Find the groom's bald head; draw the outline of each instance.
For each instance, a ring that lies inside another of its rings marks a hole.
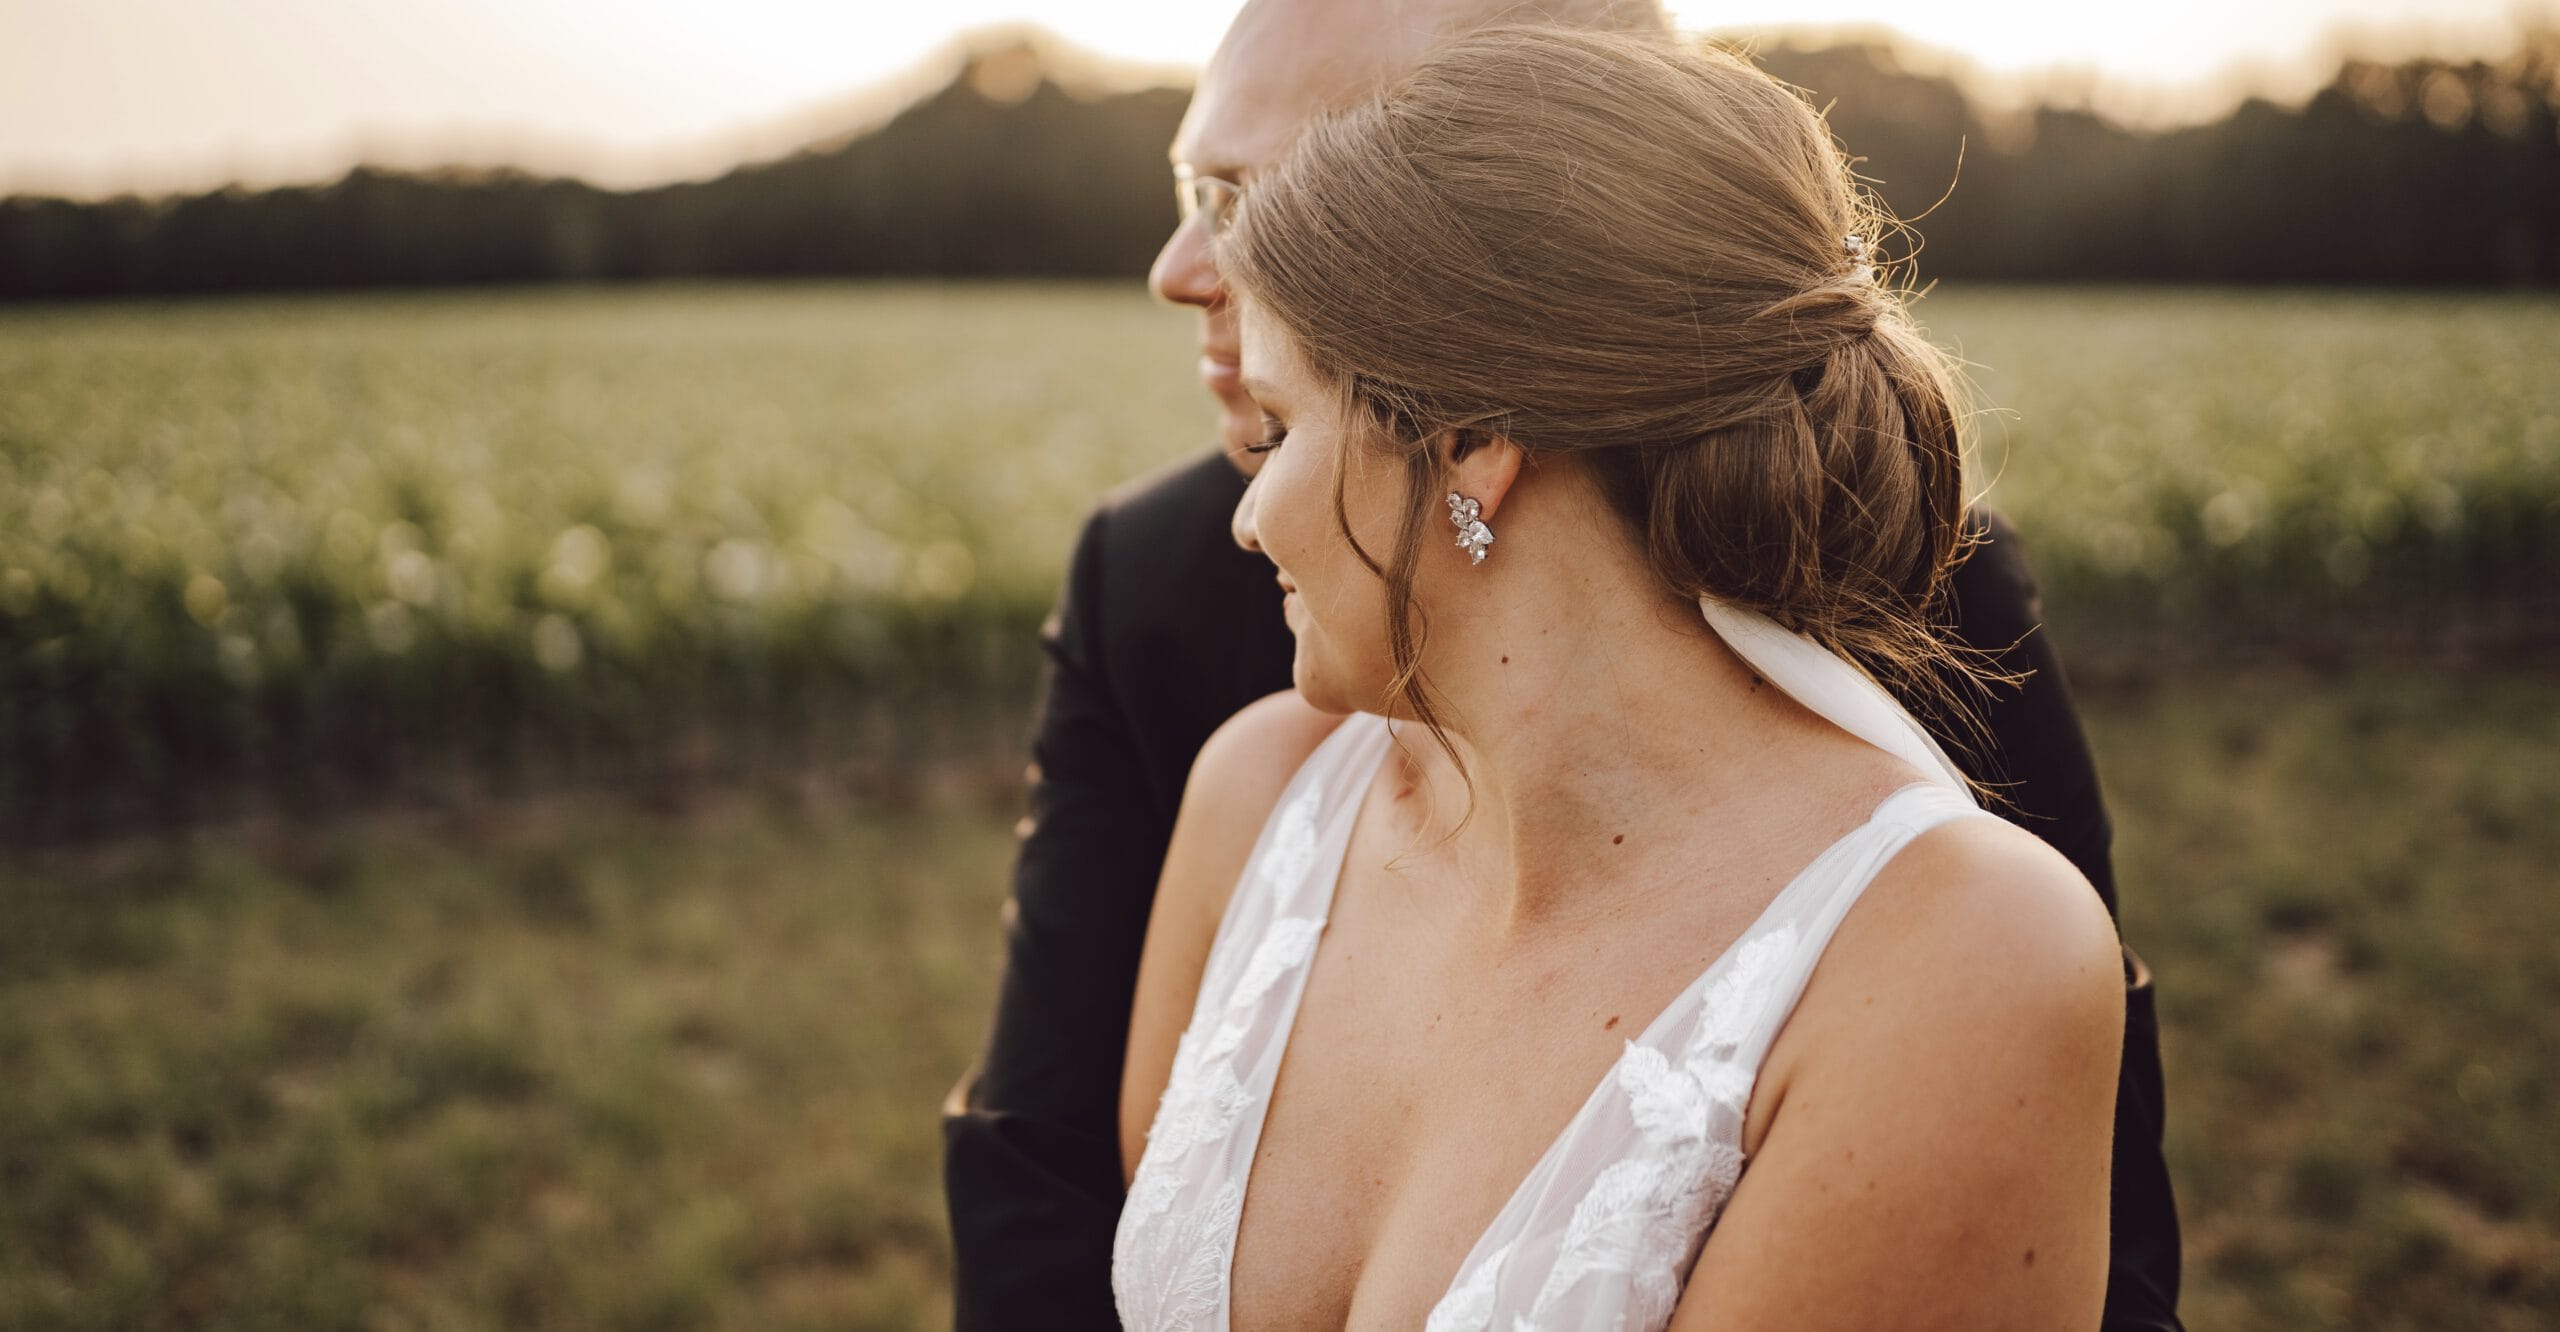
[[[1248,0],[1231,24],[1200,80],[1174,145],[1173,157],[1211,175],[1250,170],[1275,158],[1298,128],[1321,111],[1349,104],[1398,76],[1440,38],[1502,23],[1547,23],[1576,28],[1665,33],[1670,27],[1658,0]]]
[[[1585,29],[1664,34],[1671,28],[1658,0],[1247,0],[1202,75],[1171,149],[1176,167],[1245,184],[1279,156],[1306,123],[1322,112],[1351,104],[1404,73],[1437,40],[1502,23],[1541,23]],[[1260,456],[1241,451],[1261,436],[1260,413],[1236,381],[1237,329],[1214,266],[1210,239],[1203,225],[1186,223],[1167,240],[1150,272],[1150,286],[1161,299],[1202,309],[1202,379],[1221,405],[1220,440],[1240,470],[1257,470]]]

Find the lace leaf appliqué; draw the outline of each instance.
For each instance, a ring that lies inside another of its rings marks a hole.
[[[1425,1332],[1477,1332],[1490,1324],[1493,1317],[1497,1281],[1514,1245],[1506,1243],[1468,1270],[1432,1309],[1426,1321]]]
[[[1309,782],[1275,813],[1270,837],[1246,884],[1267,892],[1268,925],[1223,933],[1212,949],[1193,1023],[1183,1035],[1115,1235],[1114,1292],[1123,1321],[1132,1326],[1174,1329],[1215,1327],[1223,1315],[1227,1266],[1241,1215],[1243,1185],[1231,1179],[1202,1196],[1184,1196],[1205,1173],[1193,1155],[1227,1143],[1256,1099],[1237,1074],[1236,1063],[1267,995],[1310,961],[1325,924],[1323,918],[1288,915],[1319,859],[1322,783]]]
[[[1115,1239],[1114,1292],[1121,1319],[1132,1326],[1169,1329],[1197,1329],[1215,1327],[1224,1309],[1226,1294],[1226,1238],[1234,1233],[1240,1220],[1243,1190],[1231,1181],[1185,1208],[1169,1208],[1182,1184],[1169,1172],[1161,1172],[1162,1183],[1133,1190]],[[1143,1203],[1147,1206],[1143,1223],[1132,1225]]]
[[[1323,792],[1319,784],[1310,783],[1280,809],[1260,868],[1264,883],[1273,893],[1273,914],[1286,916],[1294,909],[1296,897],[1316,865],[1320,848],[1318,817]]]
[[[1669,1319],[1688,1262],[1740,1176],[1743,1160],[1738,1146],[1741,1121],[1753,1080],[1752,1070],[1733,1062],[1795,945],[1796,931],[1786,924],[1744,942],[1709,986],[1677,1059],[1631,1041],[1612,1073],[1638,1135],[1637,1149],[1599,1171],[1575,1206],[1557,1255],[1532,1306],[1530,1321],[1541,1325],[1563,1313],[1570,1293],[1595,1275],[1620,1278],[1625,1302],[1611,1325],[1658,1328]]]

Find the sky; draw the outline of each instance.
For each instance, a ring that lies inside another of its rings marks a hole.
[[[965,29],[1029,21],[1104,56],[1170,69],[1197,65],[1210,53],[1238,0],[322,0],[0,0],[0,192],[99,194],[327,179],[358,160],[405,165],[511,163],[625,186],[713,173],[743,158],[773,154],[848,122],[864,90],[894,84]],[[2054,87],[2131,121],[2216,115],[2247,89],[2298,97],[2332,66],[2346,28],[2354,47],[2492,53],[2520,13],[2560,14],[2560,0],[2150,0],[2124,7],[2051,0],[1669,0],[1683,27],[1708,30],[1886,25],[1960,60],[1991,91]]]

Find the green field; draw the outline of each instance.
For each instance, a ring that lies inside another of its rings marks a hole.
[[[1037,664],[1031,638],[1084,504],[1107,485],[1206,444],[1206,405],[1190,377],[1192,322],[1127,285],[933,288],[803,283],[0,309],[0,834],[50,836],[200,810],[221,791],[280,789],[298,799],[541,767],[599,780],[738,757],[746,767],[905,743],[912,720],[1015,705]],[[2150,655],[2379,641],[2493,657],[2560,616],[2560,300],[2535,297],[2042,290],[1949,291],[1921,303],[1925,323],[1975,367],[1983,484],[2026,532],[2061,622],[2084,648]]]
[[[911,287],[803,283],[0,309],[0,1329],[927,1328],[949,1317],[934,1109],[984,1030],[1042,618],[1085,505],[1108,485],[1205,446],[1188,320],[1123,287]],[[1972,366],[1983,486],[2024,530],[2084,698],[2117,821],[2127,937],[2157,968],[2195,1328],[2537,1329],[2560,1325],[2560,906],[2560,689],[2549,674],[2560,577],[2560,301],[2537,297],[2044,290],[1952,290],[1920,313]]]
[[[1013,802],[1002,772],[984,797],[895,813],[810,788],[733,794],[673,812],[565,800],[309,828],[290,823],[19,861],[0,878],[0,1319],[9,1329],[932,1328],[949,1319],[934,1107],[975,1047],[992,989]],[[2128,935],[2156,967],[2166,1031],[2171,1159],[2188,1232],[2189,1320],[2196,1329],[2542,1329],[2560,1319],[2560,984],[2550,866],[2560,859],[2560,710],[2539,678],[2239,674],[2096,695],[2088,710],[2114,800]]]

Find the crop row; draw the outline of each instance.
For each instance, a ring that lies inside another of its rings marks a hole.
[[[214,781],[391,768],[425,754],[507,762],[568,747],[607,765],[645,763],[674,744],[732,747],[758,735],[806,757],[814,737],[1025,699],[1058,569],[1089,500],[1115,482],[1205,446],[1188,319],[1120,288],[805,286],[671,288],[24,309],[0,315],[0,805],[51,828],[79,824],[71,800],[184,799]],[[2084,641],[2268,641],[2387,619],[2414,633],[2531,625],[2552,607],[2560,534],[2560,302],[2506,298],[2053,291],[1957,291],[1922,303],[1925,322],[1972,365],[1985,493],[2025,530],[2055,618]]]

